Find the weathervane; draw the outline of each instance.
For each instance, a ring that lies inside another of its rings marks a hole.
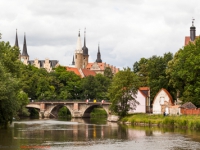
[[[194,26],[194,20],[196,19],[192,18],[192,26]]]

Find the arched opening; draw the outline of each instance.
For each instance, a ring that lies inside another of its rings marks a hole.
[[[63,105],[58,105],[54,107],[50,113],[50,116],[48,117],[53,118],[71,118],[71,113],[69,109],[68,110],[67,106]]]
[[[36,108],[31,107],[27,107],[30,114],[29,115],[30,118],[33,119],[38,119],[39,118],[39,114],[40,110]]]
[[[86,109],[83,115],[84,118],[107,118],[107,114],[108,115],[104,108],[102,106],[96,105],[94,105]]]

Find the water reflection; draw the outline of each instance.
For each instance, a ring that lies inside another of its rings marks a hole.
[[[123,149],[127,150],[132,149],[146,149],[150,150],[161,149],[180,150],[185,149],[200,149],[200,136],[199,132],[191,131],[183,131],[182,129],[180,133],[178,129],[163,129],[144,127],[135,127],[117,124],[117,123],[106,122],[105,120],[73,119],[71,121],[59,120],[37,120],[19,121],[14,123],[12,128],[8,130],[0,129],[0,149],[10,149],[14,150],[28,148],[22,146],[49,146],[48,149],[96,149],[94,150],[101,149],[101,150],[108,149]],[[34,149],[44,149],[44,147],[34,147]]]

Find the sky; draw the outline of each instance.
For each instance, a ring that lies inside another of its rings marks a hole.
[[[134,63],[142,58],[149,58],[154,55],[161,56],[169,52],[175,54],[178,50],[184,46],[184,37],[190,35],[190,27],[192,24],[192,18],[195,19],[194,24],[196,27],[196,35],[200,34],[200,0],[111,0],[28,0],[0,0],[0,32],[2,35],[2,41],[8,41],[14,46],[16,30],[17,29],[19,45],[21,51],[23,48],[23,42],[24,34],[26,34],[27,48],[30,60],[38,59],[43,60],[47,58],[53,60],[58,60],[60,65],[67,66],[71,64],[76,47],[79,29],[80,31],[82,46],[83,46],[85,27],[86,29],[86,45],[89,50],[89,62],[93,62],[97,59],[98,43],[100,46],[101,57],[102,61],[121,69],[125,67],[132,67]]]

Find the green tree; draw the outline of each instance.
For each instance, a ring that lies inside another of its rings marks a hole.
[[[200,96],[199,98],[200,92],[200,43],[200,38],[197,38],[194,43],[191,42],[176,53],[173,59],[168,63],[168,67],[166,71],[167,74],[169,79],[169,84],[173,86],[177,91],[177,92],[181,94],[179,95],[180,99],[184,102],[188,102],[189,101],[193,103],[197,106],[199,107],[200,105]]]
[[[20,87],[19,86],[19,82],[20,72],[19,65],[20,63],[18,59],[19,53],[19,49],[16,47],[11,47],[9,43],[8,42],[6,43],[2,41],[1,43],[0,41],[0,73],[1,75],[0,82],[0,126],[2,126],[7,127],[8,123],[11,123],[14,115],[15,117],[17,114],[17,112],[20,108],[19,100],[17,99],[17,95],[19,92]]]
[[[135,62],[133,66],[133,69],[134,73],[138,75],[140,82],[139,81],[139,86],[143,87],[145,86],[149,86],[149,81],[148,83],[149,79],[148,81],[149,76],[148,63],[148,59],[144,58],[141,58],[139,62]]]
[[[111,68],[110,67],[106,67],[104,71],[104,76],[110,78],[108,79],[112,79],[113,78],[113,74]]]
[[[130,109],[137,107],[138,101],[136,101],[135,96],[136,92],[137,94],[138,86],[138,81],[139,83],[138,76],[133,72],[132,72],[130,68],[124,68],[123,70],[118,72],[114,77],[110,87],[108,91],[108,95],[110,99],[111,104],[112,103],[110,108],[113,113],[117,113],[118,115],[122,117],[126,115]]]

